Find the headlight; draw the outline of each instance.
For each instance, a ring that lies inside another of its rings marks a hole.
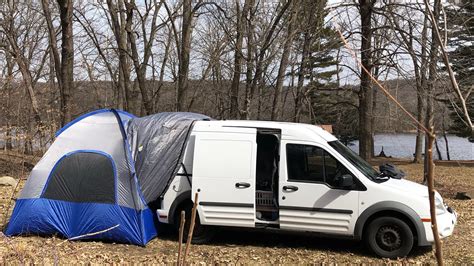
[[[436,214],[439,215],[444,214],[446,211],[445,207],[443,203],[442,199],[441,199],[437,197],[435,198],[436,210]]]

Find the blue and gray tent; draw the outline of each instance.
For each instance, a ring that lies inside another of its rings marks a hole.
[[[126,112],[110,109],[103,109],[83,115],[68,124],[56,133],[56,138],[46,153],[33,169],[17,201],[6,230],[6,235],[49,235],[58,234],[67,238],[72,238],[98,232],[105,232],[82,238],[105,240],[143,245],[157,235],[156,217],[149,205],[159,199],[177,172],[182,159],[182,154],[194,121],[210,119],[206,116],[192,113],[164,113],[138,118]]]

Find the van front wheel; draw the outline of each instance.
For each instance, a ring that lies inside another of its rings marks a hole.
[[[413,234],[409,226],[403,221],[397,218],[391,217],[380,217],[375,219],[366,227],[365,238],[366,243],[373,252],[379,256],[387,258],[392,258],[404,257],[408,255],[412,248],[414,243],[414,239]]]
[[[216,232],[214,227],[206,225],[201,225],[199,216],[197,213],[193,231],[192,244],[201,244],[208,243],[214,236]],[[183,205],[177,213],[175,220],[176,221],[175,226],[179,234],[179,228],[181,220],[181,211],[185,210],[185,221],[183,239],[184,244],[187,240],[189,232],[191,217],[193,205],[191,201]]]

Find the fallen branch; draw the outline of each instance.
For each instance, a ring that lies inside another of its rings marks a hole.
[[[116,228],[119,227],[119,224],[116,225],[111,227],[100,231],[89,233],[77,236],[70,238],[67,239],[56,245],[57,246],[59,246],[65,243],[66,242],[79,239],[86,237],[93,236],[107,232]]]

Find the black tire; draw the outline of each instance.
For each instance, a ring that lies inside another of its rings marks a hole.
[[[380,217],[375,219],[366,227],[366,231],[364,236],[367,246],[376,254],[381,257],[394,259],[395,258],[407,256],[412,249],[414,242],[414,238],[413,233],[408,225],[403,221],[397,218],[391,217]]]
[[[202,244],[207,243],[215,236],[216,232],[216,228],[207,225],[203,225],[200,223],[200,219],[198,214],[196,214],[196,218],[194,227],[193,231],[192,244]],[[187,241],[190,225],[193,204],[190,202],[183,204],[179,209],[174,220],[176,221],[175,226],[179,235],[179,228],[181,220],[181,211],[185,210],[185,223],[184,227],[183,244]]]

